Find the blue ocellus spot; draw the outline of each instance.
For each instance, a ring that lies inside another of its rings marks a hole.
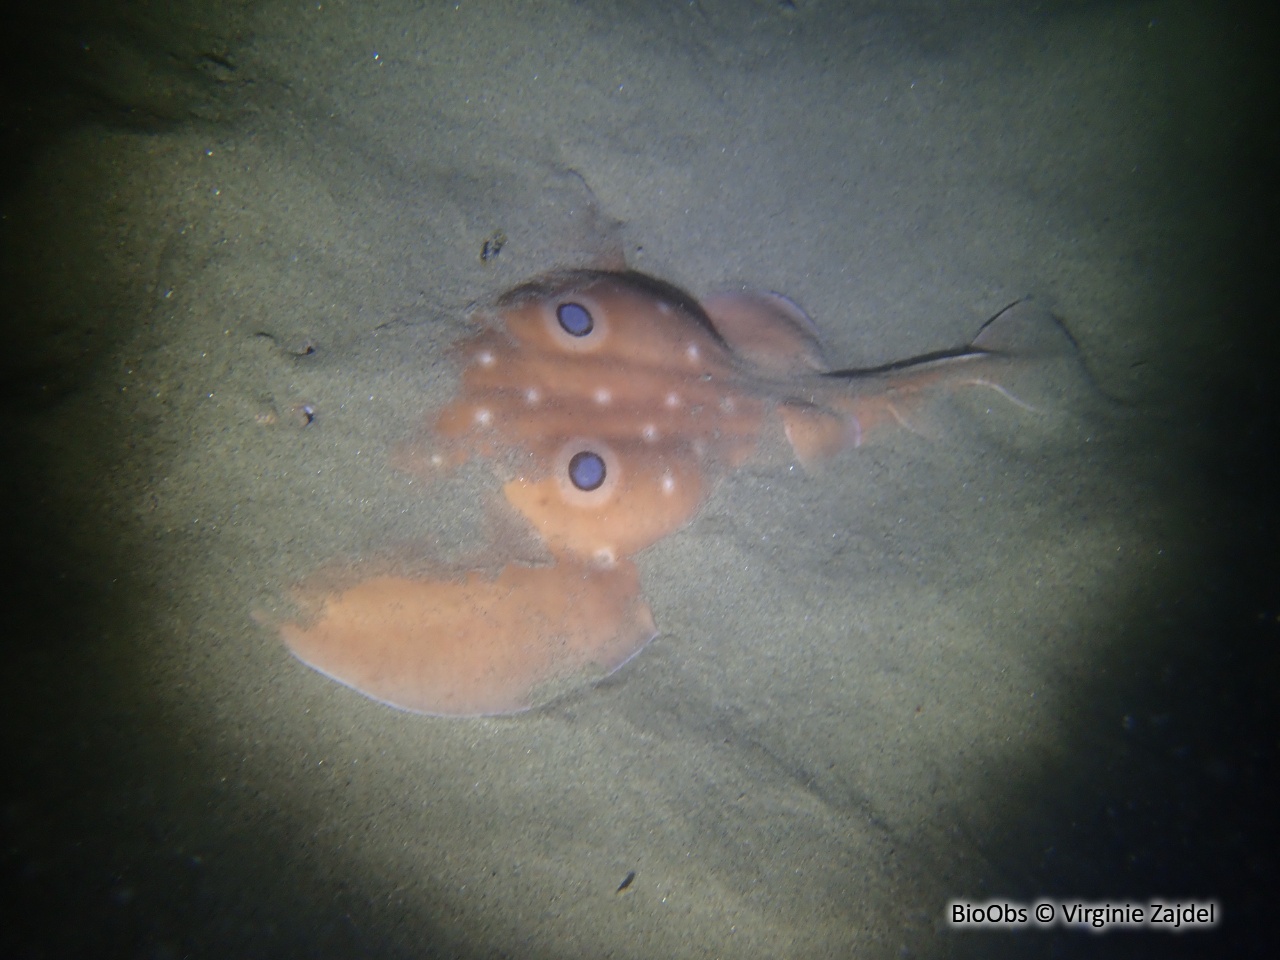
[[[585,492],[594,491],[602,485],[606,477],[606,468],[603,458],[598,454],[588,449],[577,453],[570,459],[568,467],[569,478],[576,488]]]
[[[559,323],[563,330],[574,337],[583,337],[592,332],[594,325],[593,319],[589,311],[582,305],[574,302],[569,302],[559,305],[556,312]]]

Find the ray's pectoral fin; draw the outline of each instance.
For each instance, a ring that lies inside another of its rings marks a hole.
[[[762,370],[774,374],[789,375],[828,371],[829,367],[816,325],[798,304],[777,292],[742,290],[713,295],[702,303],[718,332],[739,356],[748,360]]]
[[[436,580],[389,576],[365,580],[321,598],[319,613],[311,623],[285,623],[279,632],[294,655],[318,671],[374,699],[408,711],[445,716],[481,716],[522,712],[617,670],[651,640],[657,631],[649,608],[641,597],[637,569],[627,560],[605,568],[563,558],[553,566],[537,567],[509,564],[495,579],[475,571],[457,579]]]
[[[969,345],[953,350],[944,350],[876,367],[833,371],[808,380],[808,396],[784,400],[778,408],[788,440],[800,462],[808,468],[841,451],[861,446],[891,426],[930,437],[941,434],[934,415],[941,396],[988,390],[1002,403],[1038,416],[1061,413],[1082,395],[1096,393],[1070,333],[1053,314],[1033,300],[1025,299],[1010,305],[986,322]]]

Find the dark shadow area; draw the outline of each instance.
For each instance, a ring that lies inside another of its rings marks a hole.
[[[0,890],[6,921],[0,925],[0,955],[6,958],[353,957],[466,957],[470,948],[447,931],[433,932],[423,903],[373,903],[357,881],[313,856],[311,825],[257,795],[252,785],[217,777],[204,759],[208,736],[190,717],[138,693],[137,664],[149,636],[164,636],[167,601],[145,585],[152,557],[133,532],[122,536],[91,491],[70,495],[63,487],[69,473],[96,484],[111,456],[131,449],[130,432],[143,426],[116,421],[83,452],[59,432],[64,403],[77,399],[100,372],[103,359],[148,316],[146,301],[130,278],[110,276],[93,256],[95,232],[58,221],[60,209],[52,203],[30,219],[0,228],[0,334],[0,426],[7,446],[0,464],[0,647],[5,654],[0,720],[5,785],[0,794]],[[80,130],[153,133],[226,119],[242,84],[228,51],[240,41],[250,4],[119,4],[91,0],[7,8],[0,18],[0,214],[6,214],[40,164]],[[88,162],[70,192],[114,190],[103,171]],[[79,458],[70,472],[63,457]]]
[[[976,899],[1148,904],[1151,899],[1219,902],[1222,920],[1214,931],[1163,934],[1145,931],[1094,933],[1071,930],[947,934],[960,957],[1272,957],[1280,944],[1272,909],[1279,880],[1274,785],[1278,781],[1276,688],[1280,680],[1280,513],[1277,443],[1280,438],[1280,330],[1275,309],[1280,292],[1280,253],[1273,228],[1280,213],[1280,117],[1272,15],[1237,4],[1233,24],[1250,55],[1230,67],[1246,100],[1236,142],[1221,145],[1230,159],[1221,182],[1195,183],[1236,225],[1219,262],[1204,263],[1205,277],[1219,292],[1213,355],[1182,358],[1177,367],[1198,369],[1196,380],[1166,385],[1173,409],[1157,412],[1134,435],[1137,469],[1128,481],[1182,507],[1168,524],[1168,542],[1180,555],[1169,575],[1134,594],[1126,611],[1096,611],[1092,628],[1109,636],[1114,655],[1078,686],[1073,713],[1062,718],[1071,763],[1007,771],[1019,818],[980,845],[1000,873]]]
[[[7,5],[0,15],[0,212],[9,220],[12,205],[35,166],[47,161],[42,152],[73,132],[86,128],[157,134],[187,123],[222,120],[232,109],[243,83],[228,53],[234,43],[242,41],[250,3],[118,4],[103,0],[64,0],[52,3]],[[27,269],[40,261],[40,237],[25,236],[10,226],[0,276],[6,307],[0,325],[7,347],[0,359],[0,404],[26,412],[50,406],[84,380],[105,340],[117,339],[124,331],[110,329],[107,312],[69,316],[41,301]],[[108,194],[115,188],[100,172],[85,170],[86,179],[98,177],[92,187]],[[51,220],[58,215],[52,205],[43,214]],[[87,285],[94,269],[82,266]],[[106,278],[117,287],[123,278]]]
[[[216,789],[200,760],[200,733],[158,705],[130,694],[132,656],[115,638],[142,636],[165,598],[149,596],[132,575],[152,561],[138,546],[112,538],[109,521],[90,510],[91,495],[69,502],[56,494],[54,458],[64,456],[40,422],[85,385],[108,346],[128,336],[145,313],[117,290],[72,296],[53,308],[42,298],[40,270],[45,239],[12,227],[4,231],[0,290],[5,348],[0,365],[0,423],[7,445],[0,467],[0,641],[5,657],[0,713],[5,785],[0,800],[1,879],[5,921],[0,927],[0,955],[7,958],[240,956],[245,957],[424,956],[420,943],[394,943],[380,931],[384,915],[342,876],[316,876],[314,862],[299,856],[308,832],[281,810],[267,810],[231,785]],[[218,118],[237,80],[227,52],[237,37],[238,21],[229,5],[83,3],[9,5],[0,17],[0,205],[20,193],[43,151],[82,127],[148,133]],[[85,287],[93,285],[95,269],[74,249],[64,270]],[[101,437],[99,450],[125,449],[132,424],[118,423],[119,436]],[[439,950],[464,956],[442,935]]]
[[[121,4],[103,0],[64,0],[52,3],[7,5],[0,17],[0,198],[11,194],[38,151],[68,131],[86,123],[141,132],[158,132],[193,119],[218,119],[239,80],[229,51],[242,34],[252,2],[236,4],[209,2]]]

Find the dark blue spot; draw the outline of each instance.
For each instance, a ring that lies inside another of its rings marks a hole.
[[[575,337],[582,337],[591,333],[594,326],[593,318],[587,309],[580,304],[572,302],[560,304],[556,310],[559,323],[566,332]]]
[[[598,489],[604,482],[606,475],[605,463],[600,455],[592,451],[585,450],[577,453],[571,458],[568,468],[569,477],[574,486],[580,490],[588,492]]]

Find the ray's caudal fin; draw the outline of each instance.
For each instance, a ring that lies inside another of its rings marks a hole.
[[[886,427],[902,428],[929,437],[939,433],[929,410],[942,394],[976,389],[991,391],[1005,403],[1030,413],[1044,415],[1059,411],[1088,381],[1073,337],[1057,317],[1033,300],[1025,298],[1008,305],[984,323],[974,338],[963,347],[933,352],[877,366],[826,371],[808,383],[809,394],[787,398],[779,405],[785,431],[798,460],[809,469],[834,455],[873,440]]]

